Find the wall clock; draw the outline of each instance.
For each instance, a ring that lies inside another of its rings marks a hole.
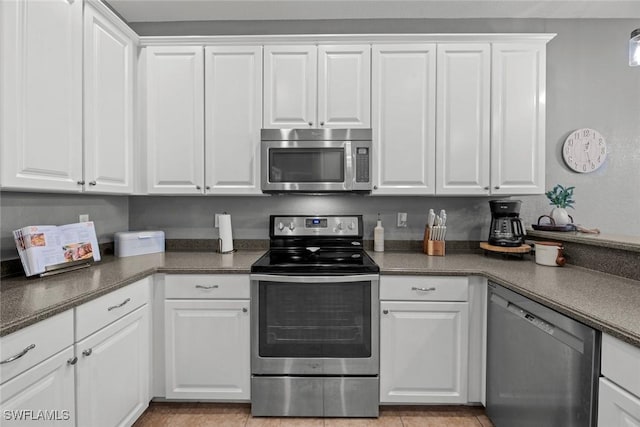
[[[562,152],[563,158],[568,167],[573,170],[580,173],[588,173],[597,170],[605,161],[607,154],[607,150],[605,138],[596,130],[588,128],[584,128],[573,131],[564,142]]]

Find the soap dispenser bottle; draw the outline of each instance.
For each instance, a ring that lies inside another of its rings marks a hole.
[[[382,222],[380,218],[380,214],[378,214],[377,224],[374,230],[374,252],[384,252],[384,229],[382,225]]]

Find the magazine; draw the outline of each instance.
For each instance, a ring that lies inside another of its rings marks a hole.
[[[44,273],[48,267],[75,261],[100,261],[99,248],[93,221],[76,223],[59,226],[45,225],[24,227],[13,232],[15,242],[26,276]]]

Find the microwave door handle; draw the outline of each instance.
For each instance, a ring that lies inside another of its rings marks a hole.
[[[354,185],[354,162],[353,157],[352,146],[351,141],[347,141],[344,143],[345,155],[345,190],[352,190]]]

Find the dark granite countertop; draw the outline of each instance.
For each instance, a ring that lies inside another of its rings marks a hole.
[[[640,347],[640,282],[573,266],[559,268],[540,266],[529,260],[508,260],[474,254],[454,254],[443,257],[431,257],[416,252],[391,252],[379,253],[369,252],[381,268],[381,274],[428,275],[478,275],[511,289],[588,325]],[[248,274],[252,263],[262,255],[264,251],[239,251],[228,255],[200,252],[172,252],[124,258],[107,257],[90,268],[47,278],[28,279],[23,277],[3,279],[0,291],[0,336],[6,335],[50,316],[81,304],[154,273],[207,274]]]

